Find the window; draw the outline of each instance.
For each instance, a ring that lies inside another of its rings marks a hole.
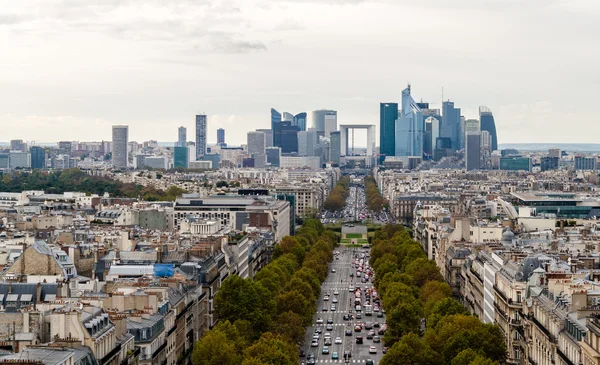
[[[517,291],[517,303],[521,303],[521,292],[519,291]]]

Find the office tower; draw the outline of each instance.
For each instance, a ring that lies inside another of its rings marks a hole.
[[[276,110],[272,108],[271,109],[271,130],[275,131],[277,123],[278,125],[282,120],[282,115]]]
[[[218,154],[205,154],[204,159],[204,161],[208,161],[211,162],[211,168],[214,169],[219,169],[220,155]]]
[[[307,113],[304,112],[296,114],[293,118],[293,122],[292,124],[298,127],[299,131],[306,131],[307,129],[306,121],[307,119]]]
[[[63,153],[70,154],[72,151],[72,142],[70,141],[62,141],[58,142],[58,147]]]
[[[188,158],[189,158],[188,147],[184,146],[178,146],[174,148],[174,160],[173,167],[178,168],[178,167],[183,168],[188,168],[189,163]]]
[[[253,154],[252,153],[251,157],[254,162],[254,167],[259,168],[264,168],[267,162],[266,153],[261,153],[263,154],[257,153]]]
[[[595,170],[596,168],[596,158],[594,157],[576,156],[575,159],[575,169],[578,170]]]
[[[289,153],[298,152],[298,127],[293,125],[288,121],[283,121],[276,124],[273,133],[273,145],[276,147],[281,147],[283,153]]]
[[[460,144],[461,116],[461,112],[460,108],[454,108],[454,102],[447,101],[443,103],[443,108],[442,123],[440,129],[440,136],[444,138],[449,138],[451,142],[451,149],[456,150],[460,149]]]
[[[432,132],[432,124],[428,117],[424,122],[423,146],[423,153],[424,157],[427,156],[432,156],[433,154]]]
[[[336,165],[340,166],[341,148],[341,131],[333,131],[330,135],[330,149],[329,162]]]
[[[268,147],[266,150],[266,162],[272,166],[278,167],[280,166],[281,154],[281,148],[277,147]]]
[[[309,128],[309,131],[298,131],[298,154],[301,156],[315,156],[315,152],[317,145],[318,141],[317,132],[315,128]]]
[[[31,156],[29,152],[25,152],[17,150],[9,152],[9,166],[11,169],[22,168],[30,168],[31,164]]]
[[[325,124],[326,116],[330,115],[329,116],[330,124],[334,118],[337,126],[337,112],[333,110],[328,110],[322,109],[324,110],[317,110],[312,112],[312,127],[316,129],[318,136],[325,136],[325,132],[326,128]],[[335,117],[330,116],[336,116]]]
[[[554,170],[558,169],[559,165],[559,157],[551,156],[543,156],[545,157],[541,157],[540,164],[541,171],[545,171]]]
[[[330,133],[337,130],[338,129],[337,120],[337,113],[333,114],[329,114],[325,115],[324,122],[324,132],[323,136],[326,138],[330,138]]]
[[[497,135],[494,117],[491,110],[488,107],[482,106],[479,107],[480,125],[480,129],[483,131],[487,131],[490,133],[492,140],[492,147],[493,151],[498,150],[498,144]]]
[[[386,156],[395,156],[395,123],[398,118],[398,103],[380,103],[380,155],[382,156],[381,161],[383,161]]]
[[[114,168],[127,168],[128,160],[128,125],[112,125],[112,164]]]
[[[458,137],[459,137],[458,144],[458,149],[461,150],[465,148],[465,126],[466,118],[463,116],[461,116],[460,119]]]
[[[421,110],[415,102],[411,95],[410,85],[402,91],[402,105],[401,116],[396,120],[395,129],[395,156],[405,156],[422,157],[423,153],[423,142],[424,122]]]
[[[34,169],[44,169],[46,166],[46,156],[45,149],[41,147],[37,146],[33,146],[30,148],[31,160],[31,168]]]
[[[26,149],[25,143],[20,139],[10,140],[10,150],[17,151],[25,151]]]
[[[222,145],[225,144],[225,131],[223,128],[219,128],[218,130],[217,128],[217,143],[218,145]]]
[[[477,170],[481,169],[481,133],[477,131],[467,131],[465,137],[465,166],[467,171],[473,170]]]
[[[264,132],[252,131],[247,133],[247,147],[249,155],[256,154],[265,154],[266,148],[266,140]]]
[[[255,131],[260,132],[261,132],[265,134],[266,143],[266,147],[273,147],[273,140],[274,130],[268,129],[258,129]]]
[[[556,157],[560,159],[562,157],[562,153],[561,149],[557,148],[553,148],[548,150],[548,156],[551,157]]]
[[[202,157],[206,154],[207,140],[207,116],[202,114],[200,115],[196,115],[196,160],[202,160]]]
[[[440,135],[440,120],[439,116],[437,117],[434,116],[430,116],[425,119],[425,123],[426,127],[430,129],[431,148],[432,154],[436,147],[436,143],[437,139]]]
[[[181,126],[178,129],[178,141],[176,145],[176,146],[180,147],[184,147],[186,146],[187,138],[187,130],[185,127]]]

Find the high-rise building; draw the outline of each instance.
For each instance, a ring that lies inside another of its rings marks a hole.
[[[173,167],[178,168],[178,167],[183,168],[188,168],[189,164],[188,157],[189,159],[188,147],[184,146],[178,146],[174,148],[174,160]]]
[[[275,125],[273,141],[273,145],[276,147],[281,147],[283,153],[289,153],[298,152],[298,126],[293,126],[291,122],[287,121],[282,121]]]
[[[498,144],[497,135],[494,117],[491,110],[487,107],[481,105],[479,109],[480,123],[480,129],[483,131],[487,131],[490,133],[492,140],[492,147],[493,151],[498,150]]]
[[[337,112],[334,114],[329,114],[325,115],[324,124],[324,132],[323,136],[326,138],[330,137],[331,132],[335,131],[338,129],[337,120]]]
[[[480,124],[479,120],[475,119],[466,119],[464,123],[464,127],[465,133],[470,132],[479,132],[480,130]]]
[[[559,165],[559,157],[551,156],[545,156],[540,158],[540,165],[541,171],[545,171],[554,170],[558,169]]]
[[[306,131],[307,129],[307,122],[306,124],[307,118],[307,113],[304,112],[296,114],[293,118],[293,125],[297,126],[299,129],[299,131]]]
[[[465,137],[465,164],[466,170],[477,170],[481,169],[481,132],[477,131],[467,131]]]
[[[402,91],[402,105],[401,116],[396,120],[395,131],[395,156],[409,156],[422,157],[423,153],[423,144],[424,122],[421,110],[414,100],[411,95],[410,85]]]
[[[596,169],[596,158],[594,157],[579,156],[575,156],[575,169],[578,170],[586,170],[590,171]]]
[[[267,163],[271,165],[271,166],[278,167],[280,166],[281,154],[281,148],[277,147],[268,147],[266,150],[266,157]]]
[[[259,154],[264,155],[266,151],[266,138],[264,132],[252,131],[247,133],[247,144],[248,154],[252,155],[255,154]]]
[[[562,157],[562,153],[561,149],[557,148],[553,148],[548,150],[548,156],[551,157],[556,157],[560,159]]]
[[[112,164],[114,168],[127,168],[128,160],[128,125],[112,125]]]
[[[187,138],[187,130],[185,127],[181,126],[178,129],[178,139],[177,146],[180,147],[184,147],[186,146]]]
[[[333,131],[330,135],[330,151],[329,162],[331,163],[339,166],[341,157],[340,158],[341,152],[341,132],[339,131]]]
[[[317,110],[312,112],[312,127],[316,129],[318,136],[325,136],[326,125],[325,120],[326,122],[326,116],[329,116],[330,124],[334,118],[337,126],[337,111],[332,110],[328,110],[322,109],[324,110]]]
[[[33,146],[30,148],[31,160],[31,168],[34,169],[44,169],[46,166],[46,156],[45,149],[41,147],[37,146]]]
[[[298,154],[301,156],[315,156],[315,151],[318,143],[317,132],[315,128],[309,128],[309,131],[298,131]]]
[[[25,152],[16,150],[17,151],[10,151],[9,156],[9,165],[11,169],[22,168],[30,168],[31,164],[31,156],[29,152]]]
[[[199,115],[196,115],[196,160],[201,160],[206,153],[207,143],[207,116],[203,114]]]
[[[278,125],[282,120],[282,115],[278,111],[273,108],[271,108],[271,128],[274,132],[275,131],[277,123]]]
[[[274,130],[268,129],[258,129],[255,131],[259,132],[263,132],[265,135],[266,143],[266,147],[273,147],[273,142]]]
[[[460,108],[455,108],[454,102],[447,101],[443,103],[443,108],[442,123],[440,129],[440,136],[444,138],[449,138],[451,142],[451,149],[456,150],[460,149],[460,144],[461,136],[460,138],[461,126],[461,112]]]
[[[382,161],[387,156],[395,156],[395,123],[398,118],[398,103],[380,103],[380,155],[382,155]]]
[[[26,144],[20,139],[10,140],[10,149],[14,151],[23,151],[23,153],[26,149]]]
[[[500,158],[499,166],[500,170],[519,171],[517,170],[531,171],[532,166],[531,163],[531,158],[519,156],[520,155],[513,155],[509,156]]]
[[[222,128],[218,128],[217,131],[217,143],[218,145],[222,145],[225,144],[225,130]]]
[[[71,154],[72,150],[73,143],[70,141],[62,141],[58,142],[58,147],[61,151],[63,153],[67,154]]]

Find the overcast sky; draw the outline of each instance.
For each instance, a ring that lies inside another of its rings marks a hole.
[[[270,107],[295,113],[323,108],[337,109],[339,124],[378,124],[380,102],[400,101],[401,91],[410,81],[414,98],[439,107],[443,96],[462,108],[464,117],[476,118],[478,105],[486,105],[494,112],[500,142],[597,142],[600,129],[597,106],[600,95],[600,1],[596,0],[141,0],[0,0],[0,125],[4,142],[15,138],[40,141],[73,140],[89,141],[110,140],[112,124],[129,124],[131,140],[176,141],[178,125],[188,126],[188,140],[193,140],[194,114],[205,113],[209,116],[209,143],[216,142],[216,128],[225,127],[227,143],[245,143],[247,130],[270,127]]]

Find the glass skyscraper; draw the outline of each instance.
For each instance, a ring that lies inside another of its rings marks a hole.
[[[380,155],[382,155],[381,162],[387,156],[395,156],[395,124],[398,117],[398,103],[380,103]]]
[[[34,169],[41,169],[45,168],[46,162],[46,154],[44,148],[37,146],[33,146],[30,148],[31,160],[31,168]]]
[[[460,137],[461,131],[461,112],[460,108],[454,108],[454,102],[447,101],[443,102],[442,123],[440,130],[440,136],[444,138],[449,138],[451,142],[451,149],[456,150],[460,149],[460,142],[462,138]]]
[[[335,164],[339,166],[340,165],[341,143],[341,132],[339,131],[333,131],[330,135],[330,154],[329,159],[330,163]]]
[[[224,144],[225,142],[225,131],[223,128],[219,128],[218,130],[217,128],[217,144],[220,145]]]
[[[202,160],[204,155],[206,154],[207,140],[207,115],[196,115],[196,160],[198,161]]]
[[[282,114],[273,108],[271,108],[271,128],[274,132],[276,128],[276,125],[282,121]]]
[[[487,131],[490,133],[492,140],[492,150],[498,150],[498,144],[497,135],[494,117],[491,110],[484,106],[480,106],[479,110],[480,122],[480,127],[481,131]]]
[[[174,148],[174,163],[173,165],[175,168],[180,167],[184,168],[188,168],[188,158],[189,156],[188,151],[188,147],[184,146],[178,146]]]
[[[306,131],[307,129],[306,121],[307,119],[307,113],[304,112],[296,114],[293,118],[293,125],[297,126],[300,132],[301,131]]]
[[[402,105],[401,116],[396,120],[395,127],[395,156],[410,156],[423,157],[423,145],[424,121],[422,111],[414,100],[411,95],[410,84],[406,89],[402,91]]]

